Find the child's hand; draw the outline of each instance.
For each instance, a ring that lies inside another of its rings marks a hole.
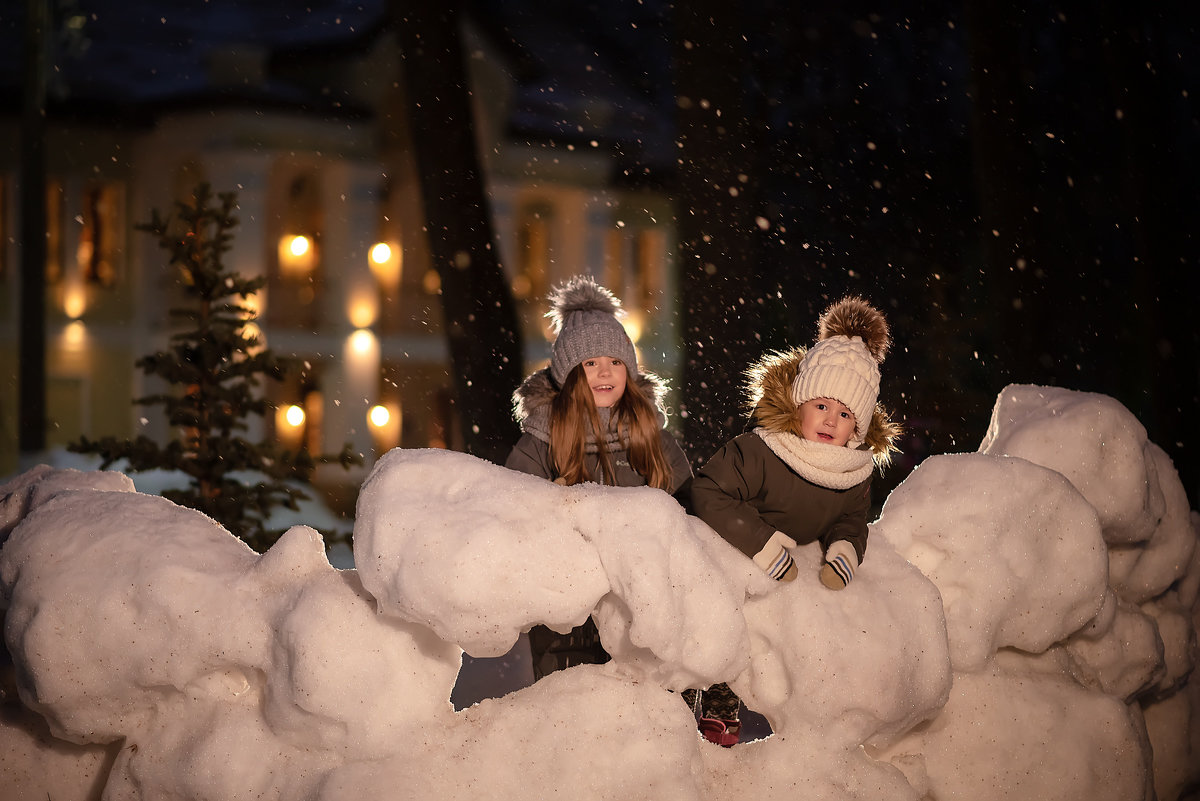
[[[857,554],[853,546],[845,540],[838,540],[831,544],[826,553],[825,562],[820,571],[820,581],[828,588],[838,590],[845,588],[853,578],[854,568],[857,564]]]
[[[787,581],[794,580],[797,570],[788,549],[796,546],[796,542],[782,532],[776,531],[760,551],[753,558],[754,562],[774,579]]]

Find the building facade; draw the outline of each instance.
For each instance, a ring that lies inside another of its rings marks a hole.
[[[244,102],[248,85],[266,98],[281,69],[261,47],[231,47],[208,54],[206,80],[213,88],[234,87],[242,99],[217,91],[206,99],[154,104],[138,120],[57,115],[49,120],[46,330],[48,449],[61,449],[82,435],[130,437],[142,432],[163,441],[173,433],[131,401],[156,390],[133,365],[140,356],[165,347],[171,330],[167,310],[183,301],[182,289],[153,237],[136,229],[156,209],[166,214],[200,182],[237,194],[239,225],[225,265],[243,276],[266,276],[266,288],[253,299],[261,332],[272,351],[298,357],[305,367],[282,384],[265,388],[279,410],[256,432],[315,452],[336,451],[347,441],[366,458],[361,471],[331,470],[317,478],[337,506],[350,509],[358,486],[378,455],[393,447],[459,447],[447,345],[443,333],[438,281],[425,240],[416,162],[404,126],[404,103],[396,79],[401,64],[393,38],[383,28],[360,49],[325,57],[313,91],[335,85],[346,113],[312,112],[301,104]],[[579,273],[593,274],[625,299],[630,332],[651,368],[669,377],[679,372],[675,306],[673,210],[663,193],[617,185],[611,160],[600,149],[505,138],[510,91],[504,61],[475,36],[469,46],[476,121],[495,238],[522,321],[528,370],[549,356],[544,298],[551,285]],[[9,157],[0,178],[0,423],[0,474],[28,468],[17,448],[20,307],[19,164]],[[12,157],[20,152],[16,117],[2,122]],[[305,86],[305,63],[286,76],[291,86]]]

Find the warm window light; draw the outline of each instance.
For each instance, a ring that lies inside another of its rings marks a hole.
[[[351,350],[355,353],[361,355],[365,355],[370,353],[374,347],[375,343],[375,338],[372,332],[366,329],[360,329],[355,331],[351,334],[349,342]]]
[[[378,265],[384,265],[391,259],[392,251],[391,247],[386,242],[378,242],[370,249],[370,258],[373,264]]]
[[[426,272],[422,281],[422,288],[426,293],[431,295],[439,293],[441,288],[441,283],[440,276],[436,269],[431,267]]]
[[[85,290],[79,286],[73,286],[65,290],[63,301],[63,311],[71,320],[77,320],[82,317],[86,309],[86,297]]]
[[[63,329],[63,342],[68,349],[77,350],[82,348],[87,343],[87,330],[85,324],[79,320],[74,320]]]
[[[369,265],[376,278],[385,288],[394,289],[399,288],[401,269],[401,255],[399,247],[387,242],[381,241],[373,245],[369,251]]]
[[[641,338],[643,327],[643,321],[642,316],[639,312],[631,311],[627,315],[623,321],[623,326],[631,340],[636,344]]]
[[[360,297],[351,301],[348,317],[352,325],[358,329],[365,329],[375,322],[377,315],[377,305],[373,298]]]
[[[368,415],[368,419],[375,428],[381,428],[386,427],[391,418],[391,415],[388,409],[382,405],[375,405],[370,408]]]
[[[304,435],[304,428],[307,417],[304,407],[298,404],[289,404],[275,408],[275,420],[276,434],[287,447],[295,447],[299,445]]]
[[[285,409],[284,418],[285,422],[290,426],[294,428],[298,428],[303,425],[305,418],[305,413],[302,407],[298,405],[292,404]]]
[[[245,316],[248,320],[261,316],[262,306],[262,299],[258,293],[242,297],[237,299],[238,304],[246,309]]]
[[[280,269],[284,274],[295,276],[304,276],[313,268],[315,256],[315,249],[312,241],[308,236],[295,234],[286,234],[279,241],[278,253]]]
[[[398,402],[392,401],[377,404],[370,407],[367,412],[367,419],[375,446],[380,453],[400,445],[401,423],[401,410]]]
[[[251,353],[257,353],[262,351],[266,346],[266,342],[265,335],[261,328],[255,323],[248,323],[243,326],[241,334],[248,339],[253,339],[257,344],[249,349]]]

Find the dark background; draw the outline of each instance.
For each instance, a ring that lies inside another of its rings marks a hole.
[[[816,317],[829,301],[847,292],[862,294],[887,312],[897,344],[885,365],[882,398],[910,427],[904,455],[880,485],[881,496],[928,453],[974,451],[985,433],[995,395],[1009,382],[1051,385],[1109,394],[1125,404],[1172,457],[1196,503],[1200,356],[1192,311],[1199,287],[1194,231],[1197,214],[1198,77],[1196,4],[1008,2],[963,2],[802,4],[767,1],[744,4],[704,1],[683,3],[491,3],[485,18],[532,51],[527,87],[556,86],[560,96],[605,89],[594,64],[607,65],[607,79],[628,89],[632,134],[607,143],[625,159],[624,178],[665,186],[677,200],[688,360],[682,394],[687,448],[699,460],[738,427],[738,371],[765,350],[813,341]],[[564,103],[548,108],[532,90],[516,126],[583,138],[598,135]]]
[[[1200,344],[1192,316],[1199,283],[1195,237],[1200,64],[1196,60],[1198,4],[1114,2],[952,2],[826,3],[630,0],[408,3],[401,0],[211,3],[187,0],[161,5],[80,0],[52,5],[93,15],[85,32],[57,31],[59,67],[51,76],[50,114],[129,114],[131,105],[196,100],[184,63],[155,73],[175,76],[180,87],[104,85],[101,69],[68,71],[112,42],[85,40],[98,31],[127,32],[122,64],[181,58],[182,44],[155,38],[182,15],[206,15],[186,41],[255,36],[295,61],[313,47],[352,49],[387,30],[401,31],[399,42],[430,41],[467,21],[510,57],[517,93],[506,135],[552,147],[594,141],[613,157],[615,182],[664,189],[676,203],[686,365],[677,393],[685,449],[698,464],[745,424],[740,414],[741,370],[768,349],[811,343],[819,311],[843,293],[860,293],[887,313],[896,344],[885,365],[881,398],[910,429],[902,457],[876,486],[879,500],[929,453],[974,451],[984,435],[995,396],[1008,382],[1053,385],[1111,395],[1129,408],[1176,463],[1194,506],[1200,496],[1198,400],[1200,391]],[[515,372],[474,384],[474,420],[495,413],[502,433]],[[445,77],[448,88],[469,92],[458,70],[444,70],[447,47],[405,48],[408,70]],[[484,310],[495,281],[456,287],[447,303]],[[438,194],[435,153],[425,194],[465,220],[462,187]],[[18,100],[21,74],[15,46],[0,68],[8,97]],[[0,31],[9,42],[20,42],[20,1],[6,0]],[[430,230],[462,240],[464,222],[431,220]],[[456,376],[488,354],[464,354]],[[512,343],[510,331],[469,341]],[[278,91],[259,102],[303,102]],[[445,152],[442,161],[463,164],[461,153]],[[112,25],[113,14],[126,14],[131,24]]]

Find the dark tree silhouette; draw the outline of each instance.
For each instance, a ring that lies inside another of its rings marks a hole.
[[[50,16],[48,0],[29,0],[26,4],[23,100],[22,104],[20,184],[21,279],[18,437],[21,453],[35,453],[44,449],[46,442],[46,379],[45,290],[47,209],[46,99],[50,51]]]
[[[491,228],[490,206],[484,191],[460,38],[460,8],[457,0],[441,3],[392,1],[390,7],[402,50],[402,82],[407,102],[432,259],[441,281],[441,299],[455,385],[455,401],[467,452],[502,463],[519,433],[511,412],[511,394],[523,379],[524,367],[520,329],[508,281],[500,263]]]

